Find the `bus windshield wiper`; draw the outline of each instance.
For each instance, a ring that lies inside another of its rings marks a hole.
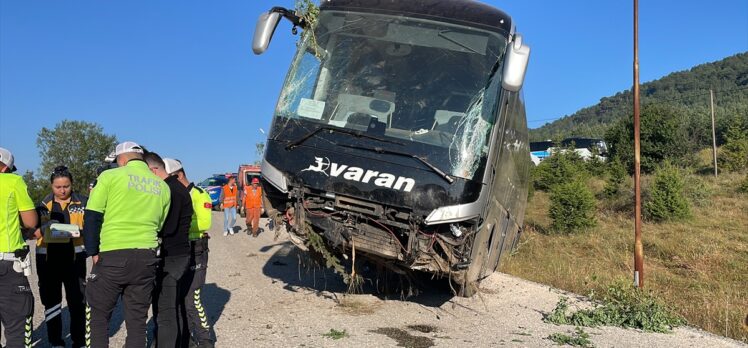
[[[428,167],[434,172],[440,176],[449,183],[452,184],[454,181],[454,179],[435,166],[430,163],[425,159],[416,155],[404,152],[389,150],[383,148],[377,147],[372,148],[352,145],[339,144],[339,146],[356,149],[369,151],[378,153],[383,154],[387,154],[396,155],[400,156],[413,158],[419,161]]]
[[[396,141],[386,139],[351,130],[328,126],[322,126],[312,131],[300,138],[288,144],[285,149],[289,150],[292,149],[304,142],[318,133],[323,130],[345,134],[351,135],[356,137],[377,140],[377,141],[391,143],[401,145],[405,145],[404,143]]]

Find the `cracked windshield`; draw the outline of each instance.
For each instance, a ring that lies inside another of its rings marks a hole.
[[[270,135],[277,140],[290,121],[312,132],[318,126],[339,127],[385,138],[393,138],[407,146],[392,145],[394,149],[424,158],[451,175],[470,180],[487,157],[489,136],[495,120],[499,90],[498,76],[488,83],[504,49],[505,39],[496,33],[446,23],[395,16],[334,12],[320,14],[314,35],[306,32],[290,71],[276,109],[276,134]],[[383,144],[375,141],[376,147]]]

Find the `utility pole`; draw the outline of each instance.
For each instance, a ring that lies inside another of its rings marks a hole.
[[[714,99],[714,94],[712,89],[710,89],[710,93],[711,115],[712,128],[713,144],[713,152],[714,170],[714,174],[715,178],[718,176],[717,157],[716,132],[715,127],[715,122]]]
[[[639,74],[638,41],[638,0],[634,0],[634,64],[633,68],[634,74],[634,83],[633,87],[634,101],[634,175],[635,201],[635,237],[634,260],[634,282],[636,287],[642,288],[644,284],[643,257],[643,244],[641,238],[641,229],[642,225],[641,216],[641,197],[640,174],[640,97]]]

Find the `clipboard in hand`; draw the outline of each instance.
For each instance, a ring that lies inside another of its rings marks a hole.
[[[68,243],[70,240],[70,238],[75,238],[80,237],[80,229],[78,225],[72,224],[53,223],[45,233],[44,239],[48,243]]]

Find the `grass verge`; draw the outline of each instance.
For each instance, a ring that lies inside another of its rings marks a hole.
[[[738,187],[746,174],[721,174],[719,178],[701,177],[708,192],[705,203],[693,207],[692,218],[683,222],[650,223],[645,221],[643,228],[645,264],[644,274],[645,288],[693,325],[714,333],[734,338],[748,343],[748,259],[748,195],[738,192]],[[595,293],[606,293],[609,285],[620,279],[633,279],[633,216],[629,212],[604,209],[604,204],[598,202],[597,217],[598,225],[582,233],[567,235],[546,233],[551,222],[547,215],[549,204],[548,195],[538,190],[529,203],[526,215],[526,228],[516,252],[501,266],[504,272],[580,294]],[[644,177],[645,186],[649,178]]]

